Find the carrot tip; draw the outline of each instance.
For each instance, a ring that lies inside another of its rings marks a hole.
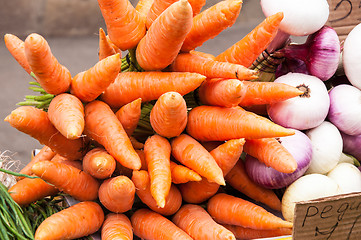
[[[9,122],[10,120],[10,115],[9,115],[7,116],[6,116],[4,120],[5,122]]]

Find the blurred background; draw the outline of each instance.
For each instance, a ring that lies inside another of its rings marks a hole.
[[[4,34],[9,33],[13,34],[24,40],[29,33],[38,33],[46,38],[54,55],[58,61],[69,69],[73,76],[82,71],[89,69],[98,61],[98,32],[100,27],[106,31],[105,24],[98,6],[98,0],[0,0],[0,30],[2,37],[0,44],[0,85],[2,92],[0,96],[0,118],[3,119],[18,106],[16,104],[24,99],[25,95],[33,95],[32,91],[28,89],[31,78],[12,57],[5,46],[3,39]],[[217,55],[239,40],[247,34],[265,18],[258,0],[243,0],[241,12],[236,22],[232,27],[227,29],[215,38],[208,41],[197,50]],[[10,126],[7,122],[0,121],[0,153],[9,156],[14,160],[19,160],[19,169],[31,160],[31,150],[42,147],[38,141]],[[203,10],[220,1],[214,0],[208,0]],[[134,7],[139,0],[131,0]]]

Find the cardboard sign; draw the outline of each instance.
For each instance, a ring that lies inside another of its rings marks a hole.
[[[353,193],[349,194],[340,195],[324,198],[296,203],[295,213],[293,235],[293,240],[326,240],[357,240],[361,239],[361,193]]]

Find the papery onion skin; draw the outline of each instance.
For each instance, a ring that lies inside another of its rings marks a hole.
[[[343,140],[343,152],[351,155],[357,159],[359,161],[361,161],[361,134],[359,135],[349,135],[342,132],[341,131],[341,135]]]
[[[346,194],[356,192],[361,192],[361,173],[357,167],[352,164],[348,163],[340,163],[328,173],[327,172],[327,176],[334,180],[338,185],[339,186],[338,193],[341,194]]]
[[[288,150],[295,159],[298,165],[296,170],[292,173],[282,173],[270,167],[267,167],[266,165],[255,158],[249,155],[246,156],[245,161],[245,168],[249,176],[253,181],[262,186],[266,188],[273,189],[279,189],[287,186],[300,177],[304,174],[309,167],[312,155],[312,148],[310,139],[302,132],[298,130],[295,130],[295,134],[291,136],[283,137],[279,138],[280,143]]]

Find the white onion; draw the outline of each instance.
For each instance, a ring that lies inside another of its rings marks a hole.
[[[355,166],[353,164],[347,163],[340,163],[326,175],[332,179],[338,184],[339,188],[338,193],[341,194],[345,194],[355,192],[361,192],[361,173],[359,169]]]

